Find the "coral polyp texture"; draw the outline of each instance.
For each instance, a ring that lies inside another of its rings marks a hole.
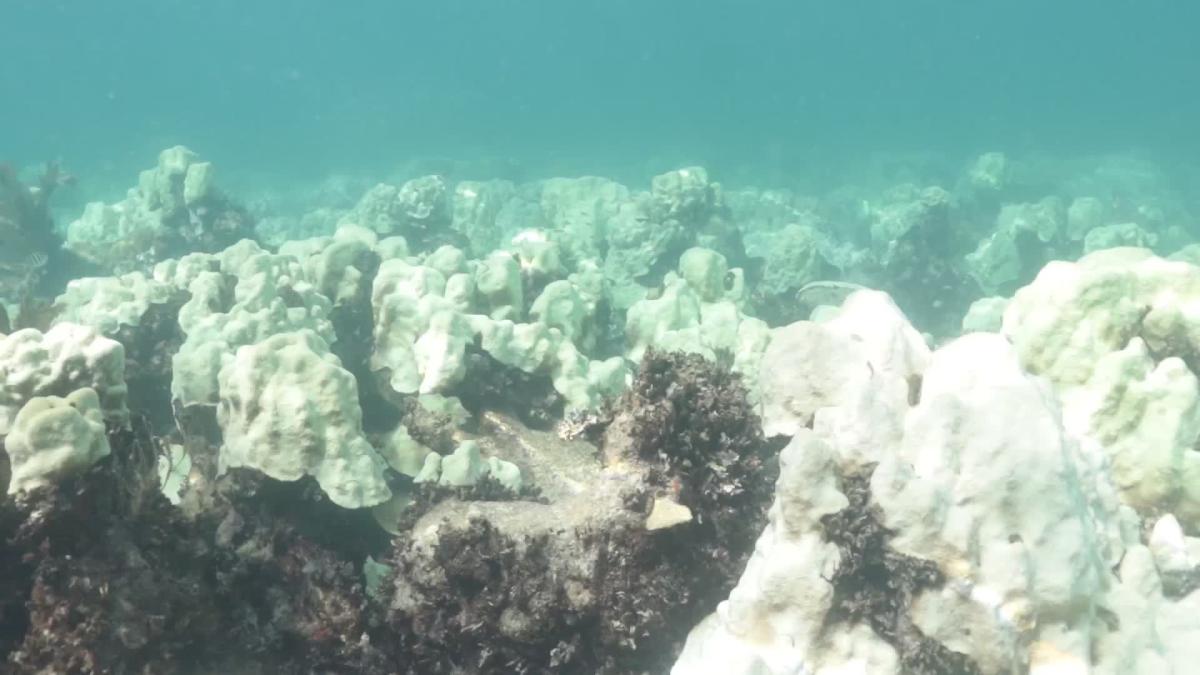
[[[594,176],[518,181],[417,171],[386,177],[329,179],[300,200],[307,212],[271,210],[286,194],[245,201],[194,151],[169,147],[121,200],[88,204],[56,240],[47,199],[60,174],[52,166],[38,187],[0,171],[0,223],[24,262],[3,268],[0,346],[0,671],[16,673],[651,673],[745,675],[865,673],[1189,673],[1200,650],[1200,254],[1188,235],[1189,204],[1138,160],[1105,159],[1066,168],[989,152],[940,175],[916,166],[829,191],[723,184],[701,166],[678,167],[633,186]]]
[[[8,454],[11,468],[9,489],[10,494],[46,485],[73,473],[82,473],[98,460],[110,453],[98,396],[91,388],[81,388],[64,397],[33,397],[19,410],[5,439],[5,449]]]
[[[240,347],[232,359],[227,359],[217,376],[221,393],[216,415],[224,440],[220,453],[221,468],[251,467],[276,480],[291,481],[311,475],[335,504],[347,508],[360,508],[381,503],[392,497],[383,475],[384,463],[362,433],[362,416],[353,375],[344,369],[322,340],[312,331],[276,334],[255,345]]]
[[[1011,338],[1028,370],[1047,377],[1060,393],[1067,425],[1086,443],[1104,451],[1111,463],[1111,473],[1125,501],[1147,517],[1166,511],[1175,515],[1190,534],[1200,530],[1200,455],[1195,451],[1200,440],[1200,382],[1196,375],[1200,354],[1200,268],[1181,262],[1162,260],[1146,249],[1120,248],[1090,254],[1076,263],[1050,263],[1032,284],[1018,292],[1004,315],[1004,332]]]

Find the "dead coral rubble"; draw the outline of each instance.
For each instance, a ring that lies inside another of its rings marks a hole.
[[[113,455],[82,476],[20,495],[2,505],[6,567],[3,576],[7,633],[3,637],[9,673],[177,672],[172,663],[201,657],[207,643],[197,639],[212,634],[221,619],[213,594],[208,593],[203,567],[208,555],[188,526],[152,488],[153,449],[131,434],[113,433]]]
[[[364,522],[368,512],[338,510],[309,479],[284,484],[242,469],[215,476],[215,454],[200,438],[188,441],[193,470],[179,506],[171,506],[158,490],[156,463],[164,448],[143,416],[109,434],[113,453],[82,476],[10,499],[0,509],[0,649],[7,673],[421,673],[664,672],[680,651],[688,630],[727,594],[752,550],[753,536],[762,525],[774,478],[756,417],[737,376],[699,357],[651,353],[632,391],[614,407],[600,448],[532,430],[495,412],[486,413],[479,444],[520,464],[534,487],[513,496],[491,481],[466,490],[414,485],[410,527],[388,548],[383,532]],[[367,595],[361,564],[368,556],[387,561],[392,569],[376,596]],[[653,527],[647,515],[666,501],[691,516]]]
[[[557,672],[666,672],[681,647],[688,630],[727,594],[753,548],[754,536],[762,526],[775,477],[762,456],[768,449],[738,377],[696,356],[650,353],[632,390],[617,406],[602,447],[604,463],[584,455],[583,444],[566,445],[557,461],[547,448],[543,460],[562,464],[543,474],[546,503],[514,502],[481,505],[448,499],[428,512],[394,544],[385,635],[396,642],[389,650],[407,656],[403,672],[526,673]],[[648,528],[647,515],[660,499],[674,502],[690,511],[692,519],[661,529]]]
[[[310,539],[260,504],[248,482],[266,482],[257,475],[224,482],[204,499],[209,510],[192,518],[173,506],[158,492],[155,464],[159,450],[144,420],[135,420],[134,428],[110,433],[113,454],[82,477],[25,494],[2,505],[0,524],[5,543],[0,552],[0,640],[5,673],[31,673],[388,672],[363,636],[366,598],[352,558]]]
[[[708,531],[699,541],[710,541],[716,546],[708,553],[735,575],[739,574],[766,520],[766,511],[772,499],[779,467],[773,465],[779,448],[770,447],[762,433],[760,419],[749,402],[740,377],[727,368],[718,367],[695,354],[651,352],[646,354],[640,374],[622,403],[632,416],[637,432],[630,435],[634,452],[655,467],[653,479],[679,491],[679,501],[704,517],[696,525]]]

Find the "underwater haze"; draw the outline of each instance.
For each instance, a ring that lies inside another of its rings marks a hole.
[[[109,169],[115,187],[160,148],[185,143],[230,170],[274,176],[388,168],[411,158],[489,158],[518,165],[528,178],[556,174],[638,175],[686,162],[762,176],[832,167],[873,152],[918,151],[962,156],[987,150],[1102,153],[1134,150],[1176,157],[1200,152],[1200,88],[1196,80],[1200,67],[1200,5],[1179,0],[1019,1],[609,0],[414,1],[220,0],[4,0],[0,13],[1,154],[22,164],[58,157],[93,182]]]
[[[1200,659],[1200,1],[1032,0],[0,0],[0,675],[544,675],[1016,675],[1191,675]]]

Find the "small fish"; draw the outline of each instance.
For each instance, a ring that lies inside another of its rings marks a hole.
[[[797,291],[795,298],[799,304],[812,308],[822,305],[840,306],[845,299],[854,292],[866,288],[861,285],[849,282],[831,281],[813,281]]]
[[[12,300],[21,298],[29,293],[33,287],[37,285],[45,271],[49,258],[47,254],[36,250],[19,259],[8,258],[0,253],[0,296]]]
[[[10,267],[21,267],[26,266],[35,261],[34,255],[45,257],[45,252],[28,232],[22,228],[19,218],[15,219],[4,214],[0,213],[0,266]]]
[[[44,252],[36,251],[17,259],[5,260],[6,256],[0,255],[0,273],[18,274],[19,275],[36,273],[42,269],[48,262],[49,258]]]

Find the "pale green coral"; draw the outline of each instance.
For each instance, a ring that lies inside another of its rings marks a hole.
[[[82,257],[116,274],[145,268],[162,259],[180,246],[221,244],[221,239],[249,232],[249,221],[239,209],[231,206],[214,186],[214,170],[211,164],[199,161],[197,155],[183,146],[177,146],[161,151],[156,167],[140,173],[137,187],[129,190],[124,200],[110,205],[99,202],[89,203],[80,218],[68,225],[66,247]]]
[[[372,294],[375,346],[371,359],[372,368],[386,378],[387,384],[393,391],[403,394],[438,392],[457,382],[465,372],[465,348],[474,335],[459,306],[444,296],[447,286],[445,277],[436,270],[397,259],[382,263],[375,279]]]
[[[999,294],[1011,291],[1013,285],[1019,283],[1041,264],[1049,245],[1066,236],[1068,213],[1058,197],[1048,197],[1036,203],[1011,204],[1003,207],[997,218],[995,230],[980,241],[975,250],[966,256],[967,271],[978,283],[986,294]]]
[[[72,392],[65,397],[51,396],[37,396],[30,399],[19,410],[4,441],[11,469],[11,476],[8,491],[9,495],[50,484],[69,476],[81,473],[110,453],[99,397],[94,390],[86,387]]]
[[[1003,315],[1010,301],[1008,297],[994,296],[992,297],[982,298],[972,303],[962,321],[962,333],[979,332],[1000,332],[1003,320]]]
[[[225,356],[231,356],[238,347],[254,344],[272,335],[305,329],[315,331],[325,342],[334,342],[335,336],[328,318],[333,304],[304,279],[303,266],[291,256],[266,253],[251,243],[235,245],[218,255],[220,272],[200,271],[190,284],[191,299],[180,309],[179,322],[187,338],[173,358],[172,397],[182,405],[215,405],[218,397],[217,373]]]
[[[291,255],[302,262],[305,276],[320,294],[332,301],[335,306],[347,304],[365,298],[369,293],[368,281],[379,264],[379,256],[374,250],[378,240],[373,231],[358,226],[344,225],[337,230],[333,237],[317,240],[318,244],[305,250],[297,248],[280,248],[281,255]]]
[[[368,228],[383,236],[400,235],[410,239],[418,239],[433,229],[448,225],[451,218],[447,185],[444,179],[438,176],[425,176],[408,181],[402,185],[379,184],[369,190],[352,210],[341,218],[339,225],[354,224]]]
[[[427,255],[422,262],[424,266],[434,269],[447,278],[467,270],[467,258],[463,251],[451,245],[443,245]]]
[[[54,305],[57,311],[55,323],[68,322],[93,326],[103,335],[115,336],[122,327],[137,327],[152,305],[167,303],[171,298],[173,289],[169,285],[147,277],[138,271],[118,277],[90,277],[71,280],[62,294],[55,299]]]
[[[762,295],[779,297],[796,292],[807,284],[826,278],[834,271],[833,266],[828,263],[822,251],[825,244],[824,237],[816,228],[806,225],[788,225],[776,231],[746,235],[746,245],[748,254],[764,259],[764,267],[758,290]]]
[[[474,275],[475,286],[481,298],[486,313],[493,318],[519,320],[524,314],[524,298],[520,264],[512,254],[501,251],[495,251],[477,263]]]
[[[627,313],[626,335],[629,346],[627,354],[632,361],[639,361],[648,347],[701,353],[710,358],[717,358],[718,354],[735,355],[743,332],[754,334],[765,332],[765,323],[744,314],[739,306],[743,300],[744,288],[739,270],[730,270],[723,255],[706,249],[692,248],[680,258],[680,276],[668,274],[662,294],[658,298],[639,301]],[[755,343],[755,339],[747,338],[747,343]]]
[[[1132,247],[1151,248],[1158,243],[1158,237],[1135,223],[1120,223],[1096,227],[1088,231],[1084,240],[1084,254],[1105,249],[1123,247]]]
[[[79,389],[90,388],[98,395],[100,408],[106,421],[119,425],[128,424],[127,389],[124,377],[126,351],[120,343],[103,336],[93,327],[70,323],[58,323],[44,333],[34,329],[22,329],[0,339],[0,399],[0,436],[9,433],[17,413],[31,398],[51,396],[64,397]]]
[[[1073,241],[1079,241],[1084,239],[1089,231],[1107,224],[1108,210],[1102,201],[1093,197],[1081,197],[1073,200],[1067,210],[1066,219],[1066,233],[1068,238]]]
[[[530,311],[531,318],[538,323],[561,332],[564,338],[573,342],[578,346],[585,348],[593,342],[591,323],[594,307],[579,291],[573,282],[566,280],[557,280],[547,285],[532,305]]]
[[[524,485],[520,469],[514,464],[495,457],[483,458],[477,442],[468,440],[460,443],[452,454],[442,457],[435,453],[427,456],[414,482],[419,483],[434,483],[449,487],[472,487],[485,478],[492,478],[514,493],[519,493]]]
[[[566,272],[561,259],[559,244],[539,230],[524,230],[513,237],[511,244],[518,257],[523,276],[541,279],[552,279],[559,278]],[[589,259],[577,261],[577,265],[593,262]]]
[[[613,227],[612,221],[631,197],[628,188],[608,179],[593,177],[576,178],[554,178],[542,182],[539,187],[538,203],[540,214],[545,223],[548,238],[559,243],[565,256],[575,261],[600,259],[608,233]],[[526,223],[521,229],[541,225],[541,223]]]
[[[455,186],[451,199],[451,218],[452,228],[463,236],[470,243],[471,253],[476,256],[483,256],[499,247],[502,238],[496,223],[497,217],[506,203],[514,197],[516,190],[515,185],[509,181],[494,180],[485,182],[471,181],[462,181]]]
[[[1112,462],[1112,475],[1124,500],[1144,514],[1171,511],[1189,532],[1200,531],[1200,461],[1194,450],[1200,442],[1200,385],[1193,370],[1200,354],[1200,269],[1187,263],[1164,260],[1143,249],[1117,248],[1090,254],[1077,263],[1055,262],[1046,266],[1033,283],[1017,292],[1004,316],[1003,331],[1013,343],[1025,368],[1052,381],[1063,403],[1065,425],[1089,446],[1103,451]]]
[[[424,465],[426,458],[432,451],[412,437],[404,425],[400,425],[384,438],[379,448],[379,453],[392,469],[402,474],[413,476],[418,475]]]
[[[241,347],[219,372],[220,402],[216,410],[224,441],[219,455],[221,471],[247,466],[278,480],[293,481],[311,475],[335,504],[347,508],[360,508],[383,503],[392,496],[383,474],[385,463],[363,435],[357,383],[316,333],[309,330],[273,335],[254,345]]]

